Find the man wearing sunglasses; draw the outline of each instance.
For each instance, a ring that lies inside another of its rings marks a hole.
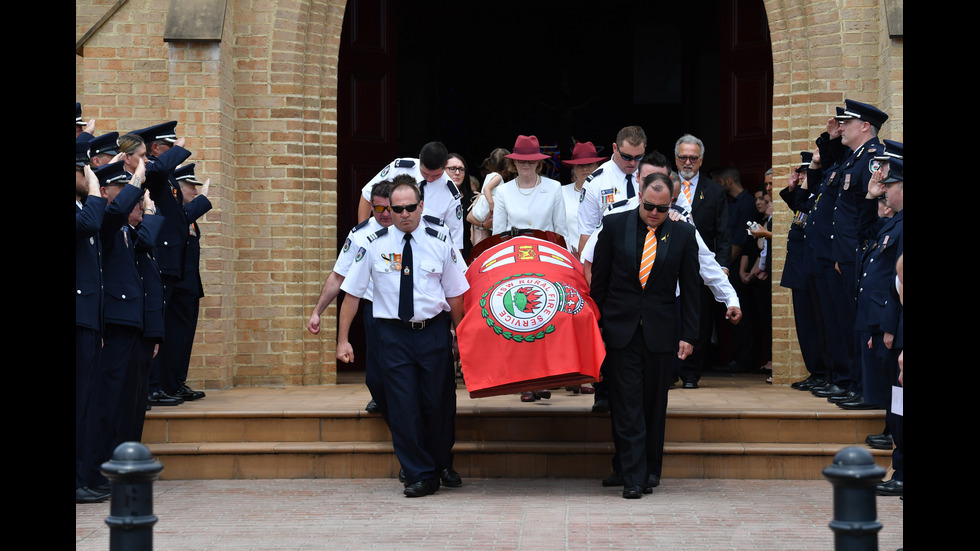
[[[620,461],[624,498],[636,499],[652,491],[653,477],[662,465],[663,441],[668,390],[672,377],[672,355],[685,359],[697,341],[699,304],[696,230],[691,225],[669,219],[672,185],[669,176],[654,173],[643,179],[638,208],[606,216],[597,242],[592,272],[591,294],[601,312],[607,359],[603,371],[610,388],[610,414],[616,451]]]
[[[341,307],[336,358],[347,363],[354,358],[348,338],[349,328],[361,298],[365,296],[369,287],[374,286],[373,316],[376,322],[378,364],[382,377],[393,445],[405,475],[404,494],[408,497],[421,497],[434,493],[441,485],[459,486],[463,483],[452,467],[452,448],[455,438],[455,381],[453,365],[451,328],[457,326],[463,314],[463,294],[469,287],[462,268],[462,260],[443,234],[421,224],[424,203],[421,193],[412,180],[406,182],[401,176],[394,181],[390,196],[393,225],[368,235],[367,242],[358,248],[351,268],[341,287],[348,295]]]
[[[427,215],[426,224],[431,226],[433,220],[437,220],[436,226],[444,225],[443,232],[448,232],[451,244],[461,251],[463,247],[463,214],[460,191],[446,173],[449,154],[445,145],[440,142],[429,142],[422,147],[418,158],[398,158],[384,168],[362,188],[362,195],[358,209],[358,221],[362,222],[368,219],[371,211],[370,198],[371,187],[380,181],[391,180],[400,175],[410,174],[418,184],[424,199],[425,210],[422,214]]]
[[[586,179],[581,192],[578,214],[578,231],[580,235],[578,250],[582,250],[602,218],[603,211],[613,204],[637,196],[639,184],[635,173],[645,153],[647,138],[642,128],[638,126],[628,126],[620,130],[613,145],[613,153],[610,160],[602,164]]]
[[[356,253],[367,241],[367,236],[392,224],[392,218],[389,198],[391,182],[383,181],[373,185],[371,191],[371,217],[351,229],[337,258],[332,271],[325,281],[320,295],[308,322],[307,329],[314,335],[319,333],[322,312],[336,299],[346,276],[353,262]],[[380,376],[372,351],[375,344],[372,309],[373,288],[369,287],[364,297],[365,307],[363,316],[366,342],[365,361],[365,380],[372,397],[365,408],[368,412],[381,413],[386,422],[388,418]]]

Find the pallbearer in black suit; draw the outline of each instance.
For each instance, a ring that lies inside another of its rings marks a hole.
[[[624,484],[623,497],[633,499],[652,491],[651,471],[662,462],[667,393],[671,380],[671,359],[674,352],[681,360],[690,355],[697,341],[700,295],[698,291],[699,276],[698,249],[694,226],[669,220],[672,185],[669,177],[655,173],[646,177],[642,183],[640,205],[637,209],[606,216],[595,250],[591,293],[602,314],[603,336],[608,351],[603,373],[609,382],[614,443],[620,459]]]
[[[463,262],[444,234],[420,224],[424,207],[420,191],[413,181],[402,183],[396,180],[389,195],[394,224],[368,236],[366,244],[359,247],[353,264],[340,288],[348,293],[341,308],[338,335],[337,359],[350,363],[354,353],[348,339],[349,328],[359,305],[369,286],[373,284],[373,315],[377,320],[378,363],[382,376],[394,448],[405,475],[404,495],[419,498],[436,492],[440,485],[458,486],[463,483],[452,467],[452,445],[454,439],[455,393],[451,329],[457,326],[463,314],[463,293],[470,287],[464,276]]]

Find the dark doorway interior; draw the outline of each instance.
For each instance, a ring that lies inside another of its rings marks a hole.
[[[609,149],[619,128],[635,123],[645,127],[652,147],[669,154],[677,137],[688,131],[705,140],[709,167],[720,163],[720,74],[721,1],[700,0],[679,4],[634,1],[539,3],[505,0],[493,2],[466,2],[435,0],[422,10],[403,2],[399,12],[399,72],[400,154],[413,155],[421,144],[436,137],[465,156],[471,165],[478,164],[495,147],[511,148],[518,134],[536,134],[542,144],[556,144],[564,156],[570,155],[574,140],[590,141]]]

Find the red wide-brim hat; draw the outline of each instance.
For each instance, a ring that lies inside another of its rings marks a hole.
[[[566,165],[574,165],[598,163],[606,161],[608,157],[599,157],[595,148],[592,142],[580,142],[575,145],[572,154],[571,159],[561,161]]]
[[[519,135],[516,141],[512,153],[504,157],[515,160],[533,161],[538,160],[543,160],[549,158],[549,156],[541,153],[538,140],[535,135],[529,136]]]

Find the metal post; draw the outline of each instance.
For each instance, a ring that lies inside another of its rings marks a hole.
[[[148,448],[138,442],[124,442],[114,450],[111,460],[102,464],[101,471],[112,483],[110,508],[110,515],[105,521],[110,529],[110,551],[153,551],[153,536],[152,529],[158,518],[153,514],[152,501],[152,483],[163,468],[162,464],[154,460]]]
[[[835,533],[835,551],[878,551],[877,534],[883,526],[877,521],[875,487],[881,480],[886,470],[876,464],[869,451],[861,447],[847,447],[836,453],[833,464],[823,469],[823,474],[834,486],[834,516],[829,526]]]

